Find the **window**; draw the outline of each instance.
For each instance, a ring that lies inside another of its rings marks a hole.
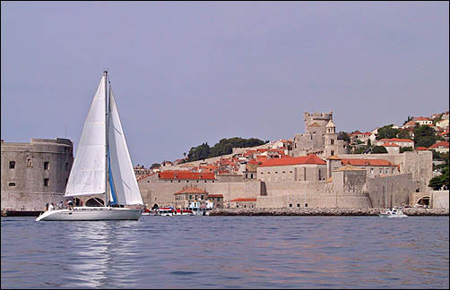
[[[44,170],[49,170],[49,162],[44,162]]]
[[[10,182],[8,185],[12,187],[16,186],[17,185],[13,182]]]
[[[290,209],[292,206],[292,204],[289,204]]]
[[[14,169],[15,167],[15,161],[10,161],[9,163],[9,167],[10,169]]]
[[[298,209],[300,206],[300,204],[297,204]]]
[[[67,162],[66,161],[65,166],[66,171],[70,170],[69,169],[69,163]]]
[[[49,186],[49,180],[50,179],[46,178],[44,180],[44,186],[47,187]]]
[[[309,207],[308,206],[308,203],[305,203],[305,208]]]
[[[334,145],[334,139],[329,140],[331,141],[331,145]]]

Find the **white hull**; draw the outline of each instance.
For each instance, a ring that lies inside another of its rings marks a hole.
[[[106,207],[76,207],[72,210],[67,209],[46,211],[37,218],[36,221],[87,221],[110,220],[137,220],[141,217],[142,213],[141,209],[120,208]]]
[[[380,217],[389,218],[401,218],[408,217],[408,216],[404,214],[400,215],[384,214],[379,214]]]
[[[380,212],[379,217],[388,218],[400,218],[409,217],[405,214],[404,214],[402,210],[393,208],[395,209],[391,210],[389,210],[383,213],[381,213]]]

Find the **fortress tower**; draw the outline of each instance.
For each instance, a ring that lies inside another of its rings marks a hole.
[[[329,121],[332,120],[332,111],[328,112],[330,113],[312,113],[305,112],[304,114],[305,130],[305,134],[317,134],[324,135],[326,131],[326,127]]]
[[[293,148],[291,154],[293,157],[302,156],[313,153],[324,157],[329,156],[335,156],[335,155],[348,153],[348,142],[339,139],[339,135],[336,131],[336,127],[332,120],[332,110],[328,113],[318,113],[316,112],[312,113],[304,112],[305,134],[296,134],[294,137]]]
[[[63,200],[66,183],[73,163],[73,144],[71,140],[62,138],[52,139],[36,139],[32,138],[30,143],[13,143],[1,141],[1,204],[2,210],[25,211],[41,211],[47,202],[54,202],[55,204]]]

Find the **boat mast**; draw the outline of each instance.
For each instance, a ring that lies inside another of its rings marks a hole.
[[[106,140],[105,145],[106,143],[105,150],[105,161],[106,159],[105,166],[105,206],[109,206],[109,199],[108,186],[109,170],[108,165],[109,161],[108,154],[109,147],[108,140],[108,110],[108,104],[107,83],[107,74],[108,72],[106,70],[103,72],[105,77],[104,79],[105,93],[105,129],[106,133],[105,136]]]

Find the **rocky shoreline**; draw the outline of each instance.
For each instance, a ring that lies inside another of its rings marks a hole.
[[[378,216],[379,212],[383,212],[387,209],[375,208],[354,209],[346,208],[310,208],[292,209],[266,208],[264,209],[214,209],[209,212],[209,216]],[[406,208],[402,211],[409,216],[449,216],[449,209],[436,209],[414,208]]]

